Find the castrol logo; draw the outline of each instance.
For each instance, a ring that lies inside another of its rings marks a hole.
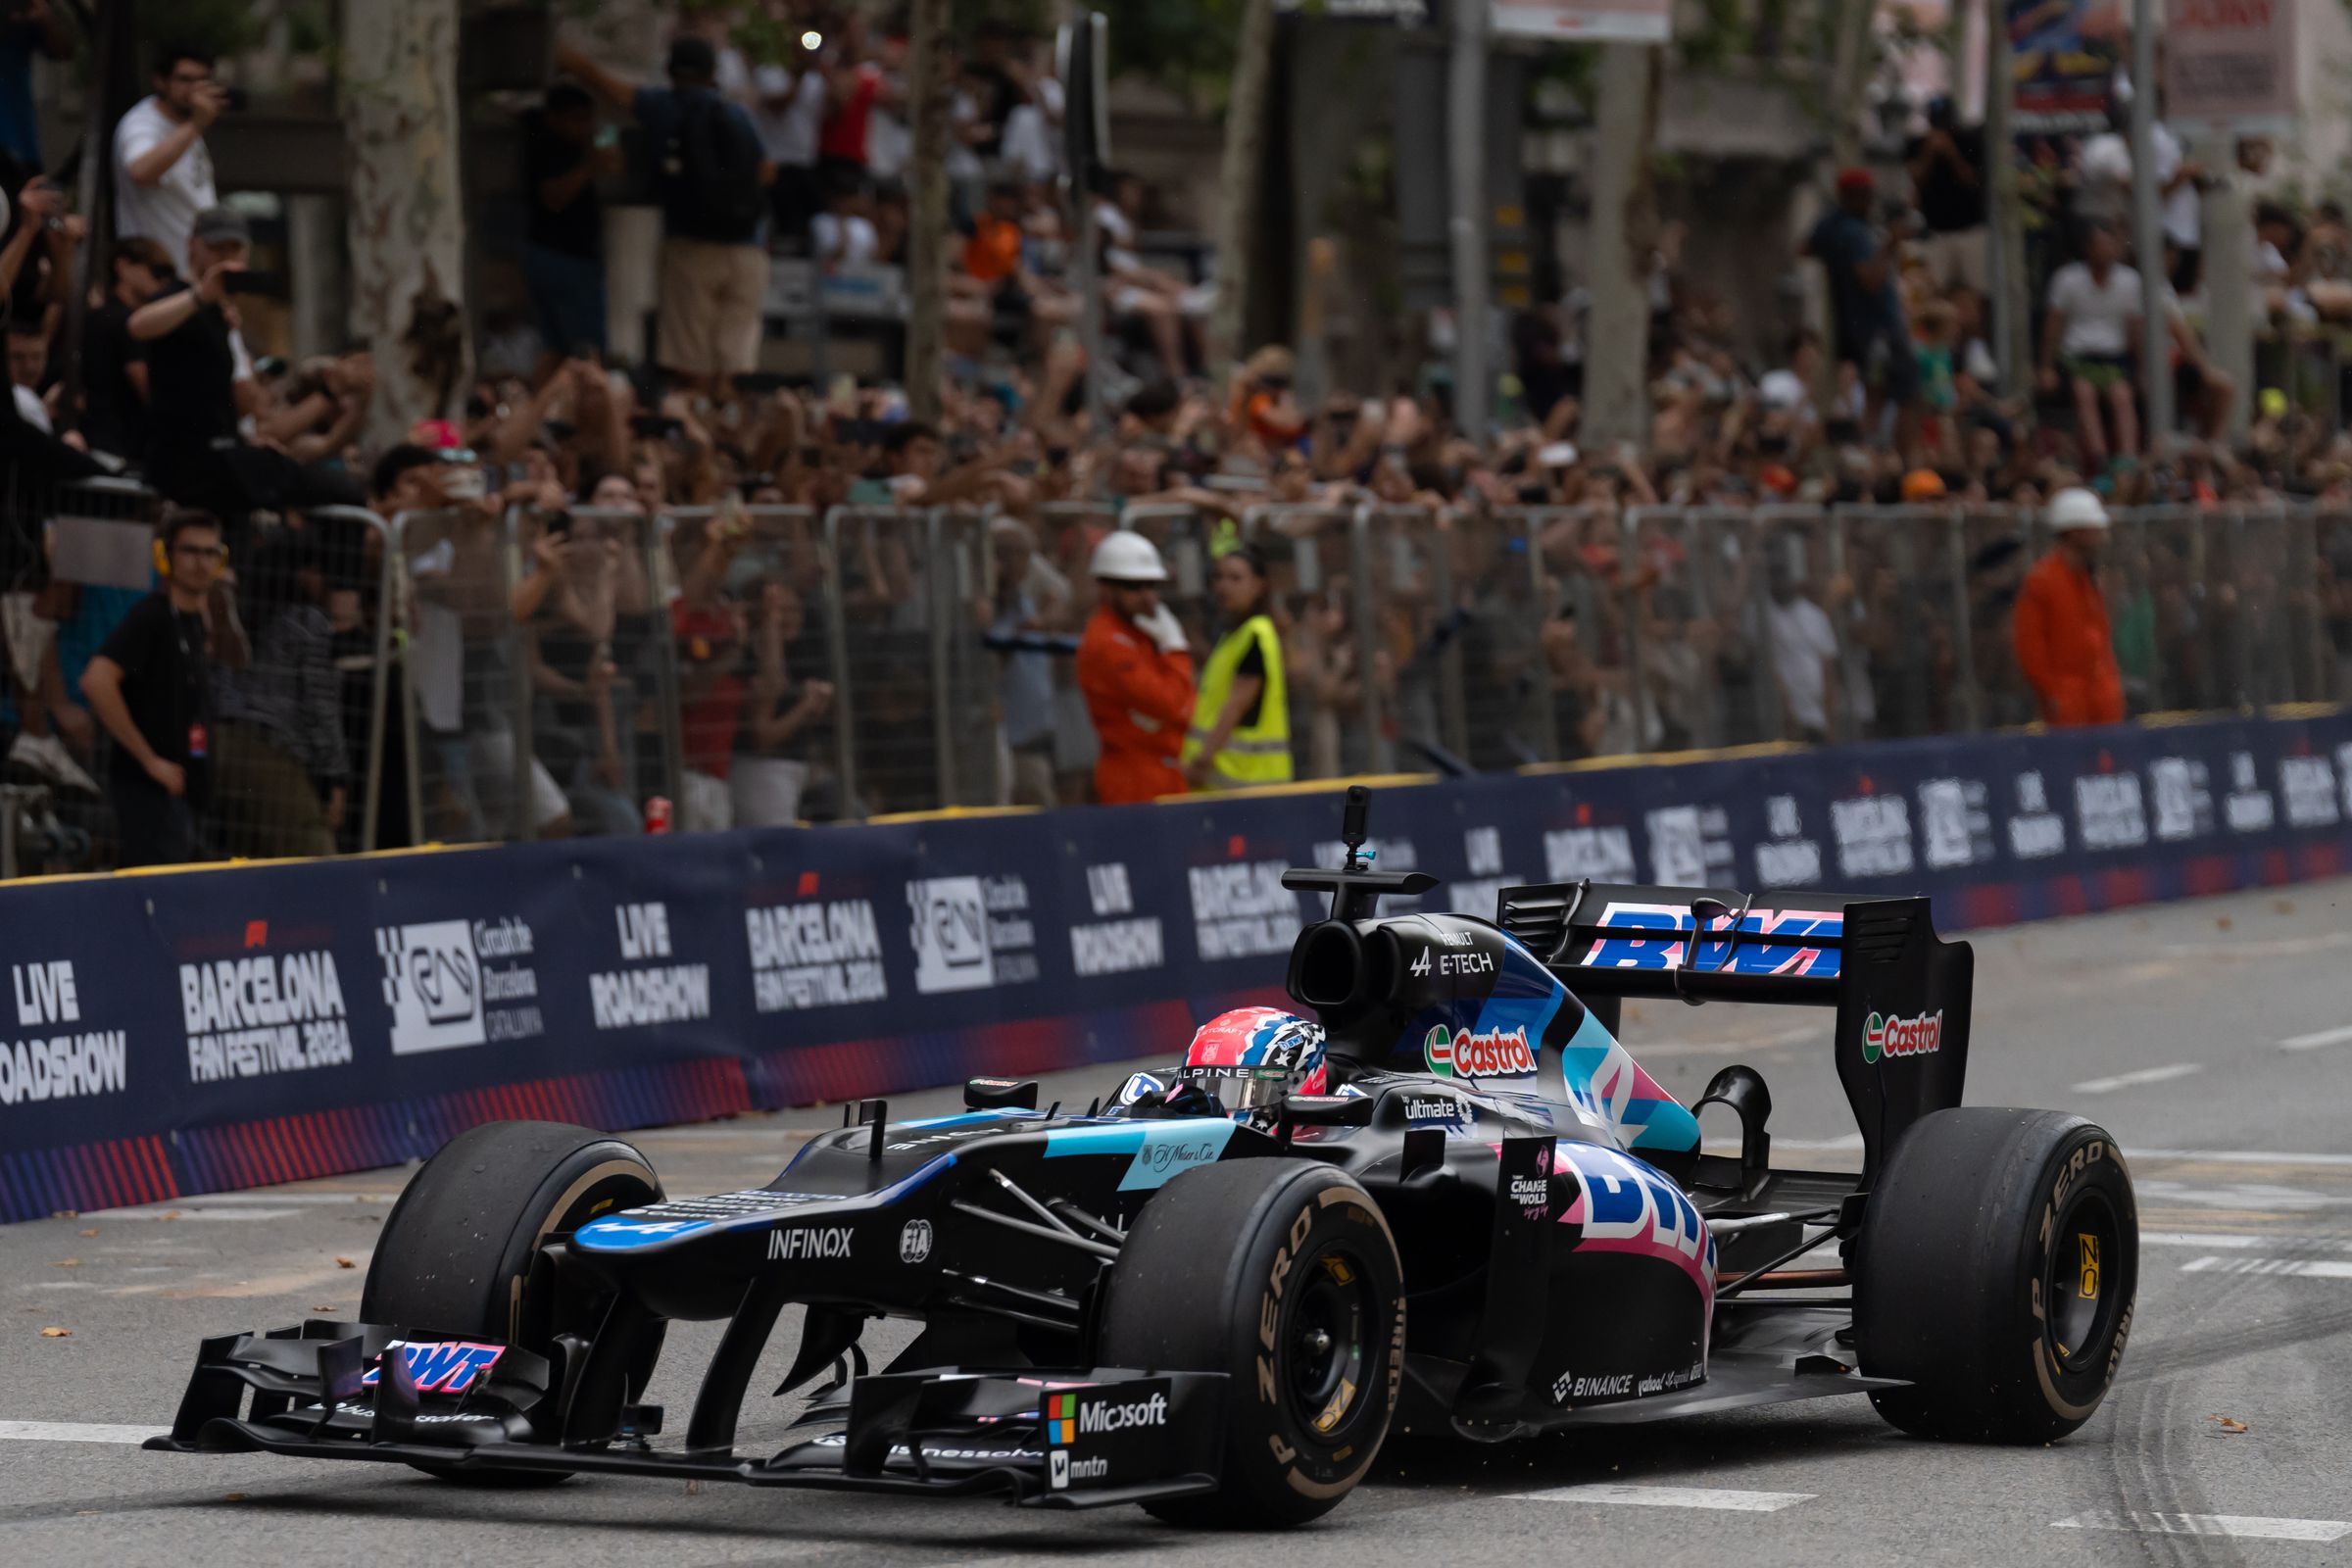
[[[1430,1071],[1443,1077],[1490,1078],[1533,1075],[1538,1069],[1523,1027],[1480,1033],[1471,1031],[1453,1032],[1442,1025],[1432,1028],[1425,1039],[1425,1058]]]
[[[1932,1015],[1925,1013],[1909,1018],[1872,1012],[1867,1016],[1862,1054],[1866,1063],[1875,1064],[1884,1057],[1908,1057],[1936,1054],[1940,1048],[1944,1013],[1940,1009]]]

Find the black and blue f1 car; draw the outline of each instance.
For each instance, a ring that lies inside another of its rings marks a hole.
[[[1862,1393],[1897,1427],[1929,1437],[2038,1444],[2086,1421],[2113,1381],[2132,1319],[2138,1228],[2127,1166],[2102,1129],[2059,1112],[1962,1107],[1974,955],[1934,935],[1927,900],[1808,897],[1769,907],[1731,892],[1582,884],[1509,889],[1494,922],[1441,913],[1377,917],[1379,897],[1427,892],[1431,877],[1365,868],[1366,797],[1350,792],[1344,869],[1291,871],[1286,884],[1333,896],[1293,949],[1289,992],[1323,1026],[1331,1083],[1236,1111],[1195,1083],[1081,1113],[1038,1106],[1036,1085],[974,1079],[963,1114],[893,1124],[878,1102],[806,1146],[767,1188],[673,1200],[634,1148],[593,1130],[543,1123],[494,1123],[460,1135],[418,1171],[385,1223],[359,1317],[205,1341],[172,1433],[149,1447],[401,1461],[454,1480],[533,1481],[597,1471],[925,1494],[1000,1492],[1030,1507],[1136,1503],[1189,1524],[1295,1524],[1328,1511],[1361,1480],[1392,1431],[1484,1440]],[[1781,1168],[1770,1162],[1769,1092],[1751,1068],[1726,1067],[1686,1109],[1642,1072],[1616,1038],[1625,997],[1833,1006],[1836,1064],[1862,1136],[1858,1174]],[[830,1375],[773,1446],[738,1446],[743,1396],[784,1306],[806,1308],[782,1396]],[[682,1432],[643,1396],[670,1320],[725,1321]],[[921,1326],[886,1369],[869,1370],[859,1336],[879,1316]],[[1695,1113],[1717,1105],[1739,1121],[1739,1154],[1704,1152]]]

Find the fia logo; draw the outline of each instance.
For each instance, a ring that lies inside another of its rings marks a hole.
[[[392,1017],[390,1040],[393,1054],[409,1054],[482,1044],[485,1038],[479,965],[468,923],[461,919],[376,929],[376,945],[383,970],[382,991]]]
[[[27,1028],[79,1021],[77,988],[70,959],[11,965],[19,1025]]]
[[[908,1265],[917,1265],[925,1262],[931,1253],[933,1243],[933,1226],[928,1220],[916,1219],[907,1222],[903,1228],[900,1240],[899,1250],[902,1262]]]

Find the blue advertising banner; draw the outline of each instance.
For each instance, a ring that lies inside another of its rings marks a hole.
[[[1241,1000],[1276,1000],[1291,942],[1318,902],[1280,886],[1287,865],[1339,862],[1337,784],[1282,795],[868,826],[557,843],[12,886],[0,892],[10,986],[0,1031],[0,1220],[319,1175],[423,1156],[463,1127],[498,1117],[550,1117],[619,1129],[1180,1051],[1194,1022]],[[1380,791],[1372,816],[1380,865],[1439,875],[1431,906],[1492,916],[1500,888],[1531,881],[1596,881],[1933,894],[1946,930],[2338,874],[2352,864],[2352,713],[2327,710],[2169,726],[1952,738],[1434,782]]]

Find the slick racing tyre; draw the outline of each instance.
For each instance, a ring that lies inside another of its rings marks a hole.
[[[1377,1206],[1353,1179],[1323,1164],[1253,1157],[1178,1175],[1143,1208],[1111,1272],[1102,1318],[1100,1364],[1155,1370],[1220,1372],[1228,1377],[1220,1489],[1216,1493],[1145,1505],[1159,1518],[1196,1527],[1263,1528],[1303,1524],[1336,1506],[1367,1471],[1387,1432],[1397,1395],[1404,1333],[1401,1271],[1394,1240]]]
[[[2130,1174],[2109,1133],[2078,1117],[2047,1110],[1961,1107],[1933,1112],[1904,1135],[1872,1191],[1854,1257],[1857,1350],[1864,1375],[1907,1379],[1913,1387],[1871,1394],[1880,1413],[1903,1431],[1926,1437],[2020,1444],[2046,1443],[2071,1433],[2093,1414],[2113,1380],[2132,1324],[2139,1234]]]
[[[604,1298],[561,1295],[537,1248],[551,1234],[569,1231],[599,1215],[658,1201],[664,1197],[659,1178],[634,1147],[593,1129],[550,1122],[496,1122],[472,1128],[447,1143],[412,1179],[387,1219],[369,1265],[360,1311],[362,1321],[496,1341],[552,1355],[557,1333],[595,1334],[608,1303]],[[418,1465],[448,1479],[516,1487],[561,1482],[564,1472],[458,1470]],[[631,1364],[630,1397],[640,1392],[660,1350],[661,1326],[653,1326]]]

